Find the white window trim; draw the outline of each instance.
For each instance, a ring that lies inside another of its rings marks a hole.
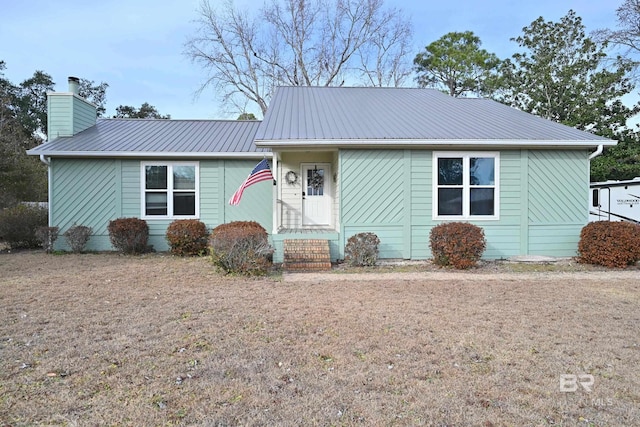
[[[500,152],[471,151],[434,151],[432,158],[432,203],[433,207],[432,216],[432,220],[465,221],[491,221],[500,219]],[[438,215],[438,158],[463,158],[463,215]],[[495,180],[494,189],[494,215],[470,215],[470,189],[469,162],[471,157],[493,157],[495,160],[494,169],[494,176]]]
[[[160,220],[191,219],[200,219],[200,203],[199,162],[177,162],[149,161],[147,162],[141,162],[141,179],[140,183],[141,195],[141,218],[147,220]],[[195,166],[195,215],[146,215],[146,200],[145,193],[147,192],[146,188],[146,175],[145,170],[146,166],[167,166],[167,187],[167,212],[173,214],[173,168],[176,166]]]

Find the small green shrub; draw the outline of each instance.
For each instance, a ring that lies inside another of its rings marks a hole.
[[[481,257],[486,247],[486,242],[483,230],[479,227],[469,223],[459,222],[441,223],[430,231],[430,245],[434,263],[441,266],[451,266],[457,269],[466,269],[475,266],[477,262]]]
[[[372,266],[376,264],[378,257],[380,240],[376,234],[368,232],[364,233],[359,233],[349,238],[345,247],[345,259],[351,266]]]
[[[74,253],[78,253],[82,252],[85,248],[88,242],[92,232],[92,228],[87,226],[79,225],[74,225],[67,230],[63,234],[68,244],[71,248]]]
[[[35,234],[36,238],[40,244],[47,253],[53,252],[53,246],[59,235],[59,227],[45,227],[38,227]]]
[[[218,268],[226,273],[234,273],[248,275],[262,275],[267,273],[271,266],[273,250],[268,241],[268,235],[265,229],[256,222],[250,221],[239,221],[218,225],[212,231],[209,243],[209,247],[212,261]]]
[[[108,229],[110,240],[114,248],[125,254],[138,254],[146,252],[149,250],[148,244],[149,232],[147,221],[137,218],[119,218],[109,222]]]
[[[40,247],[41,243],[36,236],[36,230],[40,227],[46,227],[48,223],[48,209],[43,207],[20,204],[0,211],[0,237],[11,249],[24,248],[35,248]]]
[[[578,246],[578,261],[584,263],[621,268],[634,264],[640,260],[640,225],[627,222],[621,222],[598,221],[587,224],[581,231],[580,240]]]
[[[171,248],[171,253],[182,256],[193,256],[202,254],[206,251],[208,242],[208,231],[206,225],[202,222],[198,220],[175,220],[168,227],[166,233],[166,238]]]

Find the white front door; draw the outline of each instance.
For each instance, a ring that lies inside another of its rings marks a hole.
[[[303,194],[302,207],[303,215],[302,222],[303,226],[327,226],[331,225],[331,200],[332,196],[331,187],[331,165],[327,163],[317,164],[302,164],[302,176]]]

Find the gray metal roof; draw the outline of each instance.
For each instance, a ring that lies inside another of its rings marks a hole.
[[[434,89],[350,87],[281,87],[276,90],[264,119],[256,135],[256,143],[260,146],[329,145],[392,145],[443,144],[545,146],[579,146],[614,145],[614,141],[541,118],[487,99],[467,98],[454,98]]]
[[[133,157],[137,156],[170,157],[255,157],[269,154],[269,149],[257,148],[254,144],[254,136],[260,124],[258,121],[214,120],[172,120],[150,119],[99,119],[95,125],[71,137],[58,138],[30,150],[28,154],[52,156],[68,156]]]

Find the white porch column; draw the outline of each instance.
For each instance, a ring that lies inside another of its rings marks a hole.
[[[273,174],[276,185],[273,185],[272,215],[273,218],[272,235],[276,234],[278,230],[279,217],[278,204],[278,189],[280,185],[280,174],[278,170],[278,152],[273,152],[272,160]]]

